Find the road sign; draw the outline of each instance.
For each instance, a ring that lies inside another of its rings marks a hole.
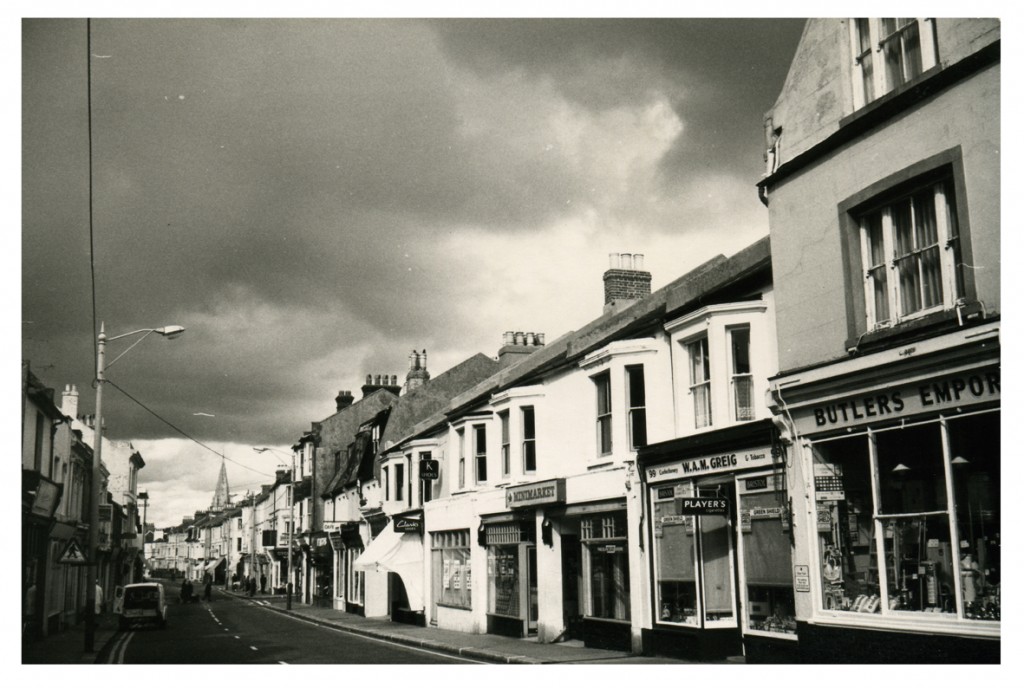
[[[71,539],[61,555],[58,562],[62,564],[79,565],[83,565],[88,563],[88,562],[79,545],[75,539]]]

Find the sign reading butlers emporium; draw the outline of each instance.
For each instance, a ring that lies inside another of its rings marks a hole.
[[[773,464],[771,448],[766,446],[753,449],[692,458],[647,468],[646,477],[648,484],[724,472],[769,467]]]
[[[565,503],[565,479],[554,479],[530,484],[506,488],[506,508],[530,507],[539,505]]]

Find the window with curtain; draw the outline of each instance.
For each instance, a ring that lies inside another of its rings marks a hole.
[[[711,388],[710,360],[709,356],[708,337],[705,336],[687,345],[690,365],[690,393],[693,398],[694,418],[694,424],[696,428],[709,427],[712,423]]]
[[[951,308],[963,292],[961,272],[960,237],[952,179],[948,177],[928,184],[859,215],[862,261],[864,267],[866,315],[869,328],[877,328],[944,308]]]

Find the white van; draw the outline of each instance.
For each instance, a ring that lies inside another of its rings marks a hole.
[[[119,625],[122,630],[127,629],[133,622],[149,622],[157,624],[161,628],[166,627],[167,619],[167,608],[163,584],[148,582],[128,585],[124,587],[119,620]]]

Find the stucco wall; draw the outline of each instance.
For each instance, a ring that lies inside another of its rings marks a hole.
[[[770,189],[769,200],[780,366],[785,370],[843,357],[848,333],[847,310],[838,203],[921,160],[959,146],[962,157],[966,190],[966,209],[968,213],[972,261],[965,269],[972,271],[978,297],[991,312],[999,312],[1000,249],[999,172],[1000,158],[1000,68],[997,64],[923,102],[901,117],[838,150],[835,154]]]
[[[783,88],[775,105],[768,114],[774,127],[782,127],[781,161],[790,160],[838,130],[840,119],[853,112],[852,57],[849,19],[827,18],[808,21]],[[1000,38],[1000,22],[995,19],[939,19],[934,20],[940,66],[948,66]]]

